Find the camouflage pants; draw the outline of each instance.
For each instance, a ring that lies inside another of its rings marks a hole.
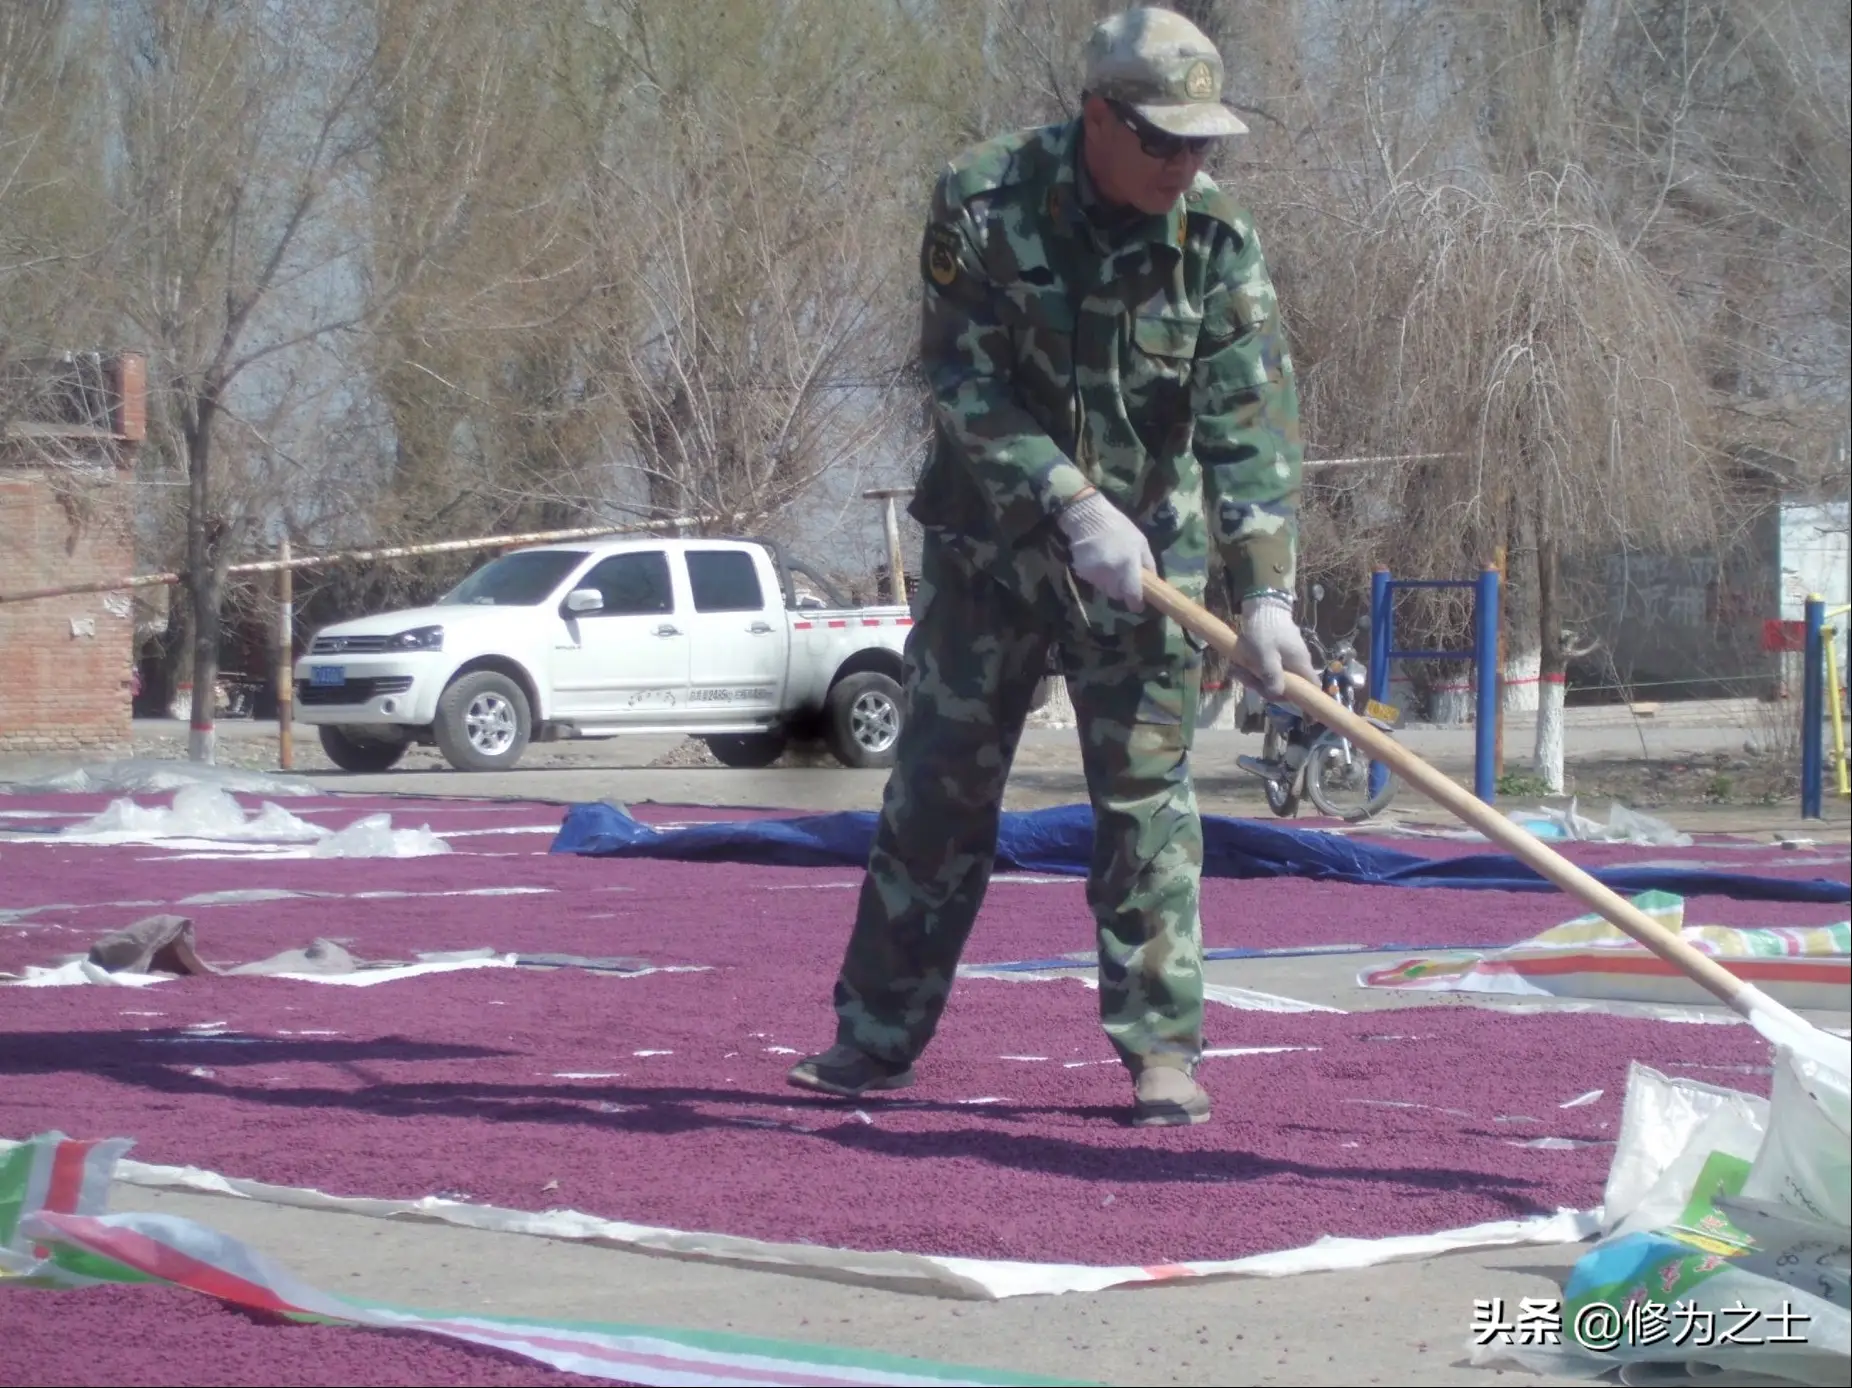
[[[1133,1073],[1147,1065],[1193,1066],[1201,1051],[1203,985],[1199,901],[1203,836],[1188,765],[1200,690],[1201,656],[1173,625],[1154,614],[1112,645],[1093,642],[1056,599],[1032,604],[972,568],[928,535],[905,660],[907,713],[887,787],[852,934],[834,991],[839,1039],[892,1062],[914,1062],[933,1036],[993,869],[1004,787],[1051,643],[1058,641],[1077,720],[1096,829],[1086,896],[1097,924],[1101,1020],[1111,1043]]]

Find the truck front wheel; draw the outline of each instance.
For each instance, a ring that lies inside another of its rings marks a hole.
[[[891,677],[872,671],[848,676],[836,684],[829,695],[825,735],[831,753],[846,766],[859,769],[892,767],[904,716],[902,687]]]
[[[405,754],[408,744],[402,740],[375,739],[351,735],[340,727],[324,725],[318,729],[321,746],[328,757],[340,770],[356,773],[376,773],[388,770],[399,762]]]
[[[433,730],[436,742],[448,762],[459,771],[483,771],[509,769],[519,761],[531,737],[531,713],[526,695],[514,680],[492,670],[476,670],[455,680],[439,699]]]
[[[788,738],[782,733],[717,735],[706,738],[706,744],[717,760],[730,768],[755,769],[768,767],[777,761],[787,748]]]

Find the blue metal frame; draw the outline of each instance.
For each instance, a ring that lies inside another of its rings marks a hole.
[[[1501,678],[1496,663],[1501,579],[1496,567],[1488,564],[1475,580],[1392,579],[1387,568],[1376,568],[1371,579],[1371,657],[1369,665],[1369,695],[1374,701],[1387,701],[1390,662],[1395,659],[1471,659],[1478,675],[1475,726],[1474,794],[1489,805],[1495,802],[1496,730]],[[1474,588],[1474,645],[1467,651],[1406,651],[1393,648],[1393,594],[1397,589],[1417,589]],[[1386,779],[1387,769],[1371,765],[1371,793],[1378,791],[1378,773]]]
[[[1824,663],[1825,602],[1821,595],[1810,595],[1805,605],[1804,669],[1802,686],[1801,815],[1803,819],[1823,819],[1822,799],[1824,773],[1823,725],[1825,714]]]

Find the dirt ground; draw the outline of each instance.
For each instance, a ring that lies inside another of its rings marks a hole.
[[[1773,808],[1791,803],[1798,810],[1798,764],[1784,757],[1709,753],[1673,761],[1625,759],[1587,761],[1574,765],[1568,788],[1578,795],[1603,799],[1616,799],[1636,808],[1703,806],[1753,806]]]

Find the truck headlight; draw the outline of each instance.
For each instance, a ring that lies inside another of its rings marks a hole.
[[[440,624],[408,630],[397,634],[387,642],[388,650],[402,650],[441,651],[443,642],[443,628]]]

